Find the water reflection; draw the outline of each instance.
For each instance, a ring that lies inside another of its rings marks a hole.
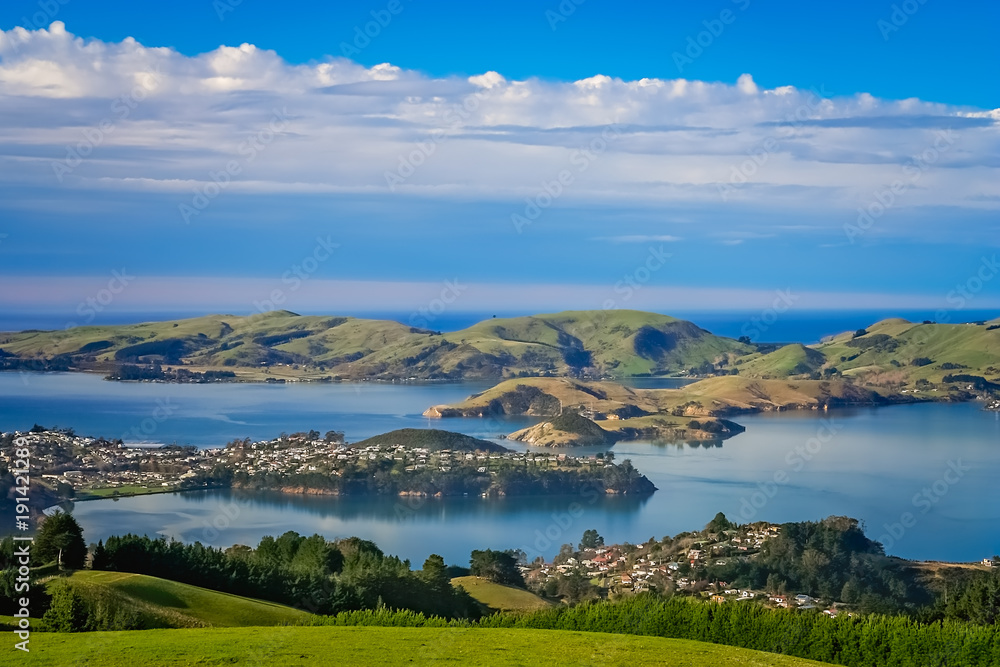
[[[564,496],[503,498],[353,497],[318,496],[214,490],[144,496],[77,503],[74,512],[84,526],[90,541],[128,532],[163,536],[225,548],[234,544],[255,545],[263,535],[277,535],[291,529],[303,534],[319,533],[331,539],[356,535],[376,541],[385,551],[418,561],[433,551],[461,564],[473,548],[521,548],[536,555],[550,556],[563,543],[577,541],[585,529],[608,522],[628,526],[641,514],[651,497],[603,495],[587,488],[581,494]]]

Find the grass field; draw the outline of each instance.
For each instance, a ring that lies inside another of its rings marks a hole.
[[[104,593],[113,597],[117,603],[137,611],[149,627],[167,628],[269,626],[302,622],[309,617],[308,613],[282,605],[218,592],[154,577],[127,573],[92,571],[77,571],[68,578],[69,583],[83,595]]]
[[[801,344],[796,343],[782,347],[775,351],[747,361],[737,365],[741,375],[752,377],[784,378],[795,375],[807,375],[821,369],[826,362],[825,356],[818,351],[807,347]]]
[[[844,374],[857,376],[876,372],[889,373],[894,381],[912,384],[918,379],[925,379],[935,383],[942,381],[942,377],[952,372],[969,373],[981,376],[996,377],[996,368],[1000,366],[1000,329],[990,329],[998,320],[981,324],[917,324],[891,318],[867,327],[868,335],[854,342],[853,333],[845,333],[815,347],[825,355],[831,365],[836,365]],[[856,347],[856,343],[879,335],[892,337],[890,349],[882,346]],[[910,365],[917,357],[929,362],[919,366]],[[941,367],[946,362],[961,368],[951,370]],[[899,366],[891,364],[894,359]]]
[[[776,666],[791,667],[822,664],[816,662],[724,646],[681,640],[609,634],[541,630],[353,627],[281,627],[255,630],[224,628],[68,634],[33,634],[30,664],[58,666],[71,665],[103,666],[264,665],[278,667],[288,665],[396,665],[400,664],[501,665],[621,665],[651,664],[684,667]]]
[[[548,608],[552,605],[538,596],[526,590],[494,583],[475,576],[453,578],[451,583],[456,586],[461,586],[473,597],[480,602],[494,609],[505,611],[530,611]]]
[[[114,496],[116,491],[120,497],[155,494],[156,493],[169,493],[178,491],[178,488],[154,487],[131,485],[124,485],[119,487],[92,488],[81,491],[75,499],[78,500],[101,499],[109,498]]]

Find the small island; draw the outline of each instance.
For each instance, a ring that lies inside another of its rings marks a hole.
[[[593,421],[577,413],[567,412],[548,421],[515,432],[509,435],[508,439],[525,442],[530,445],[550,447],[569,446],[610,446],[619,439],[617,435],[602,428]]]

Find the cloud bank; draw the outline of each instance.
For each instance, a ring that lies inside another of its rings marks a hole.
[[[1000,206],[1000,111],[962,108],[914,99],[887,101],[862,93],[842,97],[789,87],[762,90],[747,73],[734,83],[649,79],[626,81],[599,75],[578,81],[508,80],[494,71],[466,78],[433,78],[387,64],[367,68],[340,57],[305,65],[290,65],[276,53],[245,44],[190,57],[168,48],[145,46],[130,38],[118,43],[81,39],[55,21],[48,29],[0,31],[0,168],[7,183],[41,187],[177,193],[178,207],[196,218],[201,205],[223,190],[234,193],[377,194],[445,199],[511,201],[516,214],[524,203],[588,205],[758,207],[808,214],[817,211],[878,211],[878,205],[903,209],[930,207],[995,210]]]

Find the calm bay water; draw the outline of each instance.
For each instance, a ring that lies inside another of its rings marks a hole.
[[[759,518],[775,522],[819,519],[835,513],[864,520],[869,536],[884,541],[890,554],[920,559],[971,560],[1000,553],[1000,496],[995,489],[1000,473],[1000,417],[973,404],[935,404],[837,411],[826,414],[790,413],[738,417],[748,431],[722,443],[698,444],[619,443],[612,448],[618,459],[630,458],[660,489],[648,499],[583,496],[575,498],[519,499],[344,499],[212,491],[76,503],[75,511],[90,541],[125,532],[159,534],[221,546],[256,543],[261,536],[292,530],[331,537],[355,535],[376,541],[383,549],[420,563],[431,552],[441,553],[449,562],[465,563],[472,548],[523,548],[531,555],[552,556],[563,542],[577,542],[585,529],[595,528],[609,541],[640,541],[702,526],[719,510],[740,523]],[[81,434],[213,446],[237,437],[266,438],[283,431],[338,429],[352,441],[400,427],[438,427],[490,438],[533,422],[528,418],[428,420],[419,415],[429,405],[457,401],[487,386],[478,384],[189,385],[109,383],[90,375],[0,373],[0,430],[25,429],[34,424],[72,426]]]

